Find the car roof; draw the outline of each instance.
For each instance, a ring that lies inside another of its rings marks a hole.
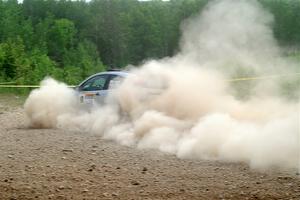
[[[112,70],[114,71],[109,71],[101,72],[94,74],[90,76],[80,83],[79,86],[86,82],[87,80],[96,76],[101,75],[106,75],[104,74],[111,75],[115,75],[120,76],[125,78],[126,77],[129,75],[129,72],[123,71],[116,71]]]
[[[93,75],[91,76],[95,76],[105,74],[116,75],[124,77],[128,76],[129,72],[123,71],[104,71],[106,72],[101,72]]]

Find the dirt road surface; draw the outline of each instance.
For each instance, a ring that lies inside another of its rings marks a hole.
[[[100,136],[80,132],[55,129],[31,129],[27,128],[23,109],[18,105],[9,105],[0,101],[0,200],[53,199],[189,199],[300,199],[300,176],[275,171],[271,172],[260,172],[249,169],[248,165],[239,163],[227,163],[215,161],[191,160],[181,160],[173,156],[150,150],[140,150],[119,145],[110,141],[102,140]]]

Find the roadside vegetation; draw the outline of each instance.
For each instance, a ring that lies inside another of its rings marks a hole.
[[[25,0],[21,3],[16,0],[0,0],[0,83],[11,81],[15,84],[37,84],[47,75],[70,84],[76,84],[91,74],[111,68],[121,68],[131,64],[140,64],[144,59],[159,58],[174,55],[178,50],[180,34],[180,23],[185,19],[200,12],[209,0],[174,0],[166,1],[156,0],[152,1],[124,0],[93,0],[89,2],[82,1],[60,0]],[[300,1],[296,0],[289,1],[269,0],[260,0],[264,6],[272,12],[275,18],[273,26],[274,34],[280,45],[287,50],[287,55],[300,61]],[[0,92],[9,92],[14,91],[26,93],[28,89],[5,89],[1,88]]]

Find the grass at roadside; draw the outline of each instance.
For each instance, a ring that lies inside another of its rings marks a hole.
[[[24,103],[28,95],[22,94],[14,94],[4,93],[0,93],[0,112],[7,111],[12,108],[14,108],[21,107]]]

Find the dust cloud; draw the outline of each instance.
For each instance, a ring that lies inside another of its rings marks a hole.
[[[293,171],[299,169],[299,98],[292,101],[282,97],[280,91],[280,81],[277,79],[254,81],[243,83],[245,87],[251,86],[251,91],[246,98],[241,98],[236,94],[245,92],[244,88],[234,88],[235,82],[227,81],[233,77],[278,74],[293,72],[295,64],[281,56],[281,50],[274,39],[271,27],[274,19],[257,1],[235,0],[216,0],[209,3],[200,15],[187,20],[182,25],[181,51],[173,57],[147,61],[140,66],[129,69],[131,74],[122,84],[119,88],[110,93],[107,104],[95,106],[92,110],[88,111],[79,108],[76,92],[65,85],[49,78],[43,81],[40,88],[33,91],[28,98],[24,106],[31,127],[38,128],[55,128],[72,129],[99,135],[106,139],[115,141],[123,145],[132,146],[142,149],[156,149],[182,158],[218,160],[233,162],[247,162],[252,168],[261,169],[268,169],[273,168]],[[298,93],[299,89],[289,92]]]

